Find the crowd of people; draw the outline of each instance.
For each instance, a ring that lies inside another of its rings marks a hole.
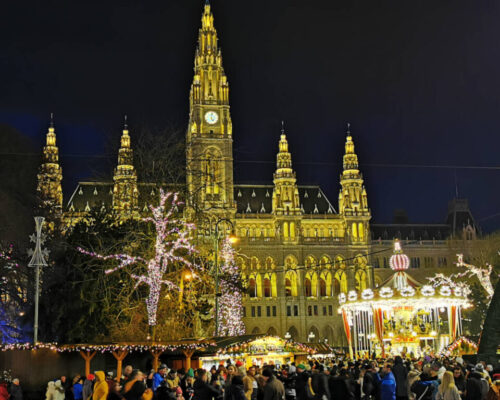
[[[114,378],[111,373],[107,375],[101,370],[84,377],[76,376],[71,381],[64,377],[48,382],[45,400],[331,400],[500,400],[500,372],[484,362],[473,365],[466,365],[461,358],[427,359],[412,361],[397,356],[393,359],[377,360],[346,361],[331,359],[321,359],[298,364],[253,366],[246,367],[240,360],[233,364],[229,359],[224,365],[212,366],[209,370],[201,369],[170,369],[164,364],[146,374],[130,365],[126,366],[120,379]],[[0,400],[23,400],[18,380],[14,380],[9,388],[0,385]]]

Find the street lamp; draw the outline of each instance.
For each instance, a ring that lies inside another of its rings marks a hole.
[[[314,340],[315,336],[315,334],[311,331],[308,336],[308,341],[311,342]]]
[[[286,340],[290,340],[291,338],[291,334],[287,331],[284,336],[284,337]]]
[[[228,223],[231,227],[231,233],[228,238],[231,244],[235,244],[238,240],[237,235],[234,235],[234,226],[232,222],[228,219],[224,218],[219,218],[215,224],[214,235],[214,246],[215,254],[214,252],[215,275],[215,337],[217,337],[219,333],[219,264],[218,260],[219,246],[219,240],[224,236],[220,236],[219,228],[219,224],[222,222]]]
[[[34,217],[36,224],[36,238],[33,234],[31,237],[31,241],[35,242],[35,249],[32,255],[32,257],[28,264],[29,267],[35,267],[35,299],[34,322],[34,332],[33,341],[35,345],[38,341],[38,325],[39,303],[39,289],[40,271],[40,267],[44,267],[47,266],[47,262],[45,261],[44,252],[46,256],[46,250],[42,250],[41,246],[43,241],[42,236],[42,229],[44,221],[44,217],[38,216]]]

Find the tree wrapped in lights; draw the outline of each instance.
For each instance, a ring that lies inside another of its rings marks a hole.
[[[465,267],[467,270],[463,272],[455,274],[458,277],[468,277],[477,276],[479,282],[484,289],[487,292],[489,300],[494,295],[494,289],[490,278],[493,268],[491,264],[487,264],[487,268],[480,268],[475,266],[471,264],[468,264],[463,261],[463,254],[457,254],[458,260],[456,264],[460,267]]]
[[[221,276],[220,287],[221,293],[219,301],[219,314],[217,319],[218,323],[218,331],[220,336],[237,336],[245,333],[245,327],[242,320],[242,296],[239,271],[235,261],[235,251],[232,246],[230,241],[227,237],[223,243],[220,254],[223,262],[221,266]]]
[[[154,255],[151,259],[125,254],[102,255],[79,248],[82,253],[104,260],[118,260],[118,265],[105,271],[106,275],[135,264],[145,266],[147,272],[142,275],[132,273],[131,277],[136,281],[135,288],[142,284],[150,287],[146,303],[148,318],[148,324],[152,327],[157,326],[157,312],[162,285],[166,285],[169,290],[178,290],[178,285],[164,277],[174,264],[183,268],[193,271],[199,267],[187,258],[196,253],[195,249],[190,240],[194,225],[176,217],[175,215],[182,203],[178,198],[178,194],[160,190],[160,201],[157,207],[149,206],[153,216],[142,219],[143,221],[153,223],[156,231]]]

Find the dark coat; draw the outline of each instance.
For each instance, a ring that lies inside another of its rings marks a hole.
[[[329,387],[332,400],[355,400],[355,395],[351,385],[350,378],[346,376],[343,377],[339,376],[334,376],[329,381]]]
[[[146,386],[144,382],[137,380],[131,387],[128,391],[123,393],[124,398],[127,400],[140,400],[146,389]]]
[[[278,380],[275,376],[271,376],[267,381],[264,387],[264,395],[263,400],[284,400],[285,396],[285,392],[283,383]]]
[[[306,387],[309,377],[309,374],[305,371],[296,374],[295,384],[296,394],[296,399],[299,400],[307,400],[307,396]]]
[[[194,393],[193,400],[211,400],[220,396],[221,396],[222,392],[215,387],[197,378],[194,384]]]
[[[227,389],[225,392],[224,396],[225,400],[246,400],[243,384],[231,384]]]
[[[466,393],[465,400],[481,400],[482,398],[481,381],[481,375],[475,372],[471,372],[467,380],[466,389]]]
[[[402,361],[397,362],[397,360],[392,369],[392,372],[394,376],[396,384],[396,396],[406,397],[408,395],[407,378],[408,372],[407,368],[403,365]]]
[[[10,388],[10,400],[23,400],[23,394],[21,386],[12,384]]]
[[[324,395],[328,400],[332,399],[331,398],[330,392],[328,384],[328,377],[323,373],[313,373],[312,378],[311,385],[315,394],[315,400],[322,400]]]
[[[367,396],[372,396],[376,399],[380,399],[380,385],[381,379],[378,373],[374,371],[367,371],[363,378],[363,393]]]

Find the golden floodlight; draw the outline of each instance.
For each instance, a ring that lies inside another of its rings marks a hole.
[[[239,238],[233,233],[231,233],[228,238],[229,242],[232,244],[236,244],[239,240]]]

